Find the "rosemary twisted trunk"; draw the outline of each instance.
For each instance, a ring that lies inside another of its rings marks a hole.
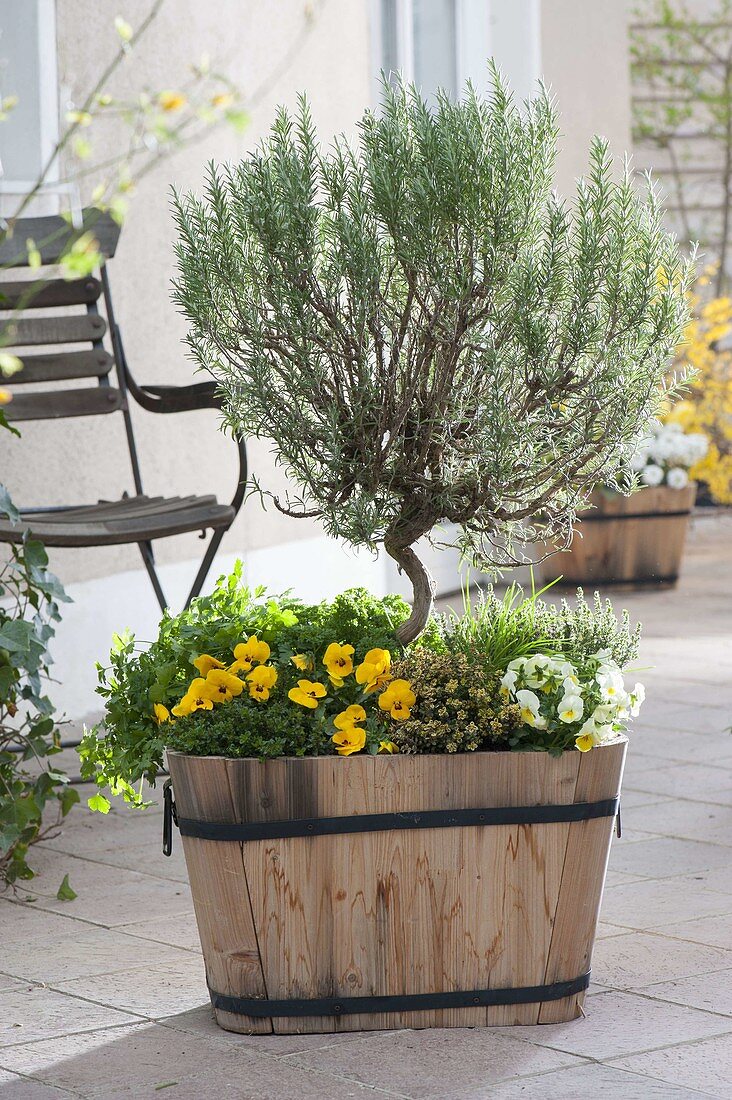
[[[397,638],[405,646],[416,639],[425,628],[434,604],[435,582],[426,567],[411,547],[400,545],[388,537],[384,541],[385,548],[389,554],[397,563],[399,567],[410,579],[413,589],[413,602],[411,615],[396,631]]]

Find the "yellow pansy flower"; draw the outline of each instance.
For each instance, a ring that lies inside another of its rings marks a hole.
[[[179,92],[169,90],[161,92],[158,97],[159,106],[166,112],[173,112],[178,110],[185,106],[187,102],[186,96]]]
[[[327,691],[324,685],[318,682],[313,682],[303,679],[298,681],[297,687],[291,689],[288,693],[288,698],[292,701],[302,706],[312,709],[316,709],[318,705],[318,700],[323,698],[327,695]]]
[[[247,641],[236,645],[233,652],[235,659],[234,663],[229,667],[229,672],[234,673],[241,671],[249,672],[255,664],[264,664],[270,658],[271,652],[269,645],[265,642],[258,639],[256,635],[251,635]]]
[[[347,756],[360,751],[364,748],[366,741],[366,731],[361,727],[352,725],[340,730],[332,736],[332,740],[339,755]]]
[[[202,676],[206,677],[211,670],[216,668],[220,669],[225,667],[224,663],[207,654],[202,654],[194,660],[193,664]]]
[[[362,706],[355,704],[348,707],[334,718],[334,724],[337,729],[345,729],[353,725],[366,720],[366,711]]]
[[[170,711],[163,704],[155,703],[153,708],[156,719],[159,725],[160,724],[171,721],[171,716]]]
[[[379,742],[378,754],[395,754],[399,752],[398,746],[394,742],[387,740],[383,740]]]
[[[359,684],[364,685],[365,692],[368,694],[385,686],[391,679],[390,667],[392,662],[389,650],[375,648],[369,651],[365,656],[363,661],[356,670],[356,679]]]
[[[343,686],[344,678],[353,672],[353,659],[354,647],[350,645],[342,645],[334,642],[327,647],[323,659],[323,663],[326,667],[332,683],[338,687]]]
[[[314,663],[311,657],[306,654],[297,654],[290,657],[293,664],[298,670],[303,671],[312,670],[314,667]]]
[[[178,704],[172,708],[172,714],[178,717],[188,715],[198,710],[211,710],[213,706],[210,690],[205,679],[199,677],[194,679],[189,686],[186,693]]]
[[[265,701],[269,699],[271,689],[275,684],[278,678],[278,674],[275,668],[269,665],[260,665],[248,673],[246,678],[250,697],[259,701]]]
[[[402,721],[410,717],[412,707],[416,701],[416,697],[408,681],[401,679],[394,679],[379,697],[378,702],[380,709],[388,712],[394,720]]]
[[[577,737],[575,741],[576,748],[581,752],[586,752],[593,748],[594,744],[594,740],[591,734],[588,733]]]
[[[218,703],[231,701],[233,697],[240,695],[244,688],[244,683],[229,671],[222,669],[212,669],[206,676],[206,687],[214,702]]]

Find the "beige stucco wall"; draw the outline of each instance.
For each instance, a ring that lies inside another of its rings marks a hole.
[[[243,136],[224,129],[163,161],[142,183],[132,200],[117,257],[110,268],[117,313],[132,370],[141,381],[186,384],[194,373],[183,343],[185,324],[170,301],[169,286],[174,269],[173,228],[168,206],[170,185],[199,188],[205,162],[243,157],[269,126],[277,103],[293,105],[298,91],[306,89],[323,139],[341,130],[350,132],[372,93],[368,0],[328,0],[306,4],[301,0],[220,0],[214,5],[194,0],[166,0],[155,23],[116,78],[112,90],[177,88],[187,77],[187,66],[205,51],[249,94],[270,82],[253,109],[251,126]],[[630,145],[625,2],[619,0],[539,0],[541,70],[560,102],[563,134],[557,181],[560,191],[571,191],[574,178],[585,168],[587,146],[592,133],[604,133],[620,154]],[[122,420],[116,416],[65,423],[26,424],[21,444],[3,447],[3,477],[21,503],[58,504],[91,501],[132,488]],[[146,490],[154,494],[215,492],[223,499],[233,490],[237,462],[232,444],[217,432],[214,412],[161,418],[133,408]],[[116,0],[99,0],[94,4],[57,0],[57,39],[62,108],[79,102],[117,46],[113,21],[120,8]],[[225,540],[223,550],[233,553],[314,535],[315,524],[289,519],[251,499]],[[68,583],[140,567],[135,546],[99,550],[55,552],[53,565]],[[274,467],[266,442],[250,443],[250,465],[265,487],[281,488],[284,476]],[[162,563],[198,557],[201,545],[194,534],[158,543],[158,555]],[[123,131],[91,132],[96,156],[115,148]],[[149,8],[149,0],[128,0],[124,15],[134,27]]]
[[[540,21],[542,72],[558,101],[561,117],[561,149],[557,169],[557,188],[562,193],[571,193],[575,179],[586,170],[588,145],[593,135],[600,134],[608,139],[613,153],[620,157],[631,148],[630,121],[630,93],[627,38],[628,30],[628,5],[626,0],[541,0]]]
[[[251,110],[252,124],[242,136],[227,127],[162,162],[141,184],[133,197],[117,256],[109,266],[115,306],[130,365],[138,380],[182,385],[192,380],[193,368],[183,344],[185,324],[171,303],[169,284],[174,271],[173,228],[168,206],[170,185],[198,189],[206,161],[239,159],[267,130],[279,102],[294,106],[297,92],[307,90],[315,120],[325,141],[341,129],[349,132],[370,98],[367,4],[362,0],[304,4],[303,0],[216,0],[215,4],[189,0],[166,0],[155,23],[115,79],[111,91],[176,88],[189,78],[188,65],[204,52],[249,95],[271,82]],[[60,423],[25,424],[22,441],[3,445],[3,477],[18,502],[52,504],[89,502],[132,489],[122,417],[113,416]],[[216,413],[158,416],[133,408],[146,492],[153,494],[215,492],[224,500],[233,493],[237,465],[235,447],[217,431]],[[57,0],[57,34],[62,108],[81,101],[118,44],[113,22],[121,7],[117,0],[96,0],[94,4]],[[251,500],[222,545],[230,553],[312,535],[314,525],[287,518]],[[67,583],[139,567],[138,550],[134,547],[55,552],[52,563]],[[198,558],[202,545],[194,534],[157,543],[160,562]],[[266,443],[250,444],[250,465],[267,487],[282,486],[282,474],[274,469]],[[120,128],[98,135],[93,127],[88,132],[97,156],[113,150],[124,133]],[[123,15],[135,27],[150,7],[150,0],[126,0]]]

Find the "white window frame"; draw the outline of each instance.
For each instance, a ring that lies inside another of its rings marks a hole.
[[[516,88],[519,100],[528,94],[533,83],[539,78],[541,70],[540,25],[540,0],[456,0],[456,56],[455,60],[457,89],[462,89],[469,78],[479,85],[484,84],[486,61],[496,51],[492,22],[508,10],[515,14],[518,10],[526,32],[525,38],[515,44],[525,53],[525,74],[521,87]],[[399,70],[407,81],[414,81],[414,43],[413,39],[414,11],[413,0],[394,0],[396,9],[396,30],[397,64]],[[380,99],[380,76],[384,63],[382,52],[382,0],[371,0],[372,101],[376,106]],[[482,47],[476,47],[474,36],[476,21],[480,16],[484,22]],[[506,58],[497,56],[499,67],[506,69],[510,82],[513,76]]]
[[[22,0],[26,4],[35,3],[37,11],[37,75],[39,87],[39,107],[38,130],[34,136],[37,142],[40,170],[45,167],[59,139],[59,101],[56,12],[56,0]],[[51,168],[30,213],[52,213],[58,210],[59,180],[59,166],[57,161]],[[0,177],[0,199],[5,213],[9,205],[7,200],[11,197],[22,197],[35,185],[36,179],[17,178],[3,173]],[[22,87],[16,93],[22,96]]]

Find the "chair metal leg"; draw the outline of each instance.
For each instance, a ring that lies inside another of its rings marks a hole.
[[[219,528],[213,531],[210,541],[185,603],[186,610],[193,599],[199,595],[209,571],[216,553],[220,545],[226,530],[225,528]]]
[[[149,576],[159,604],[162,611],[165,611],[168,606],[167,600],[162,589],[155,567],[151,542],[147,541],[138,543],[142,558]]]

